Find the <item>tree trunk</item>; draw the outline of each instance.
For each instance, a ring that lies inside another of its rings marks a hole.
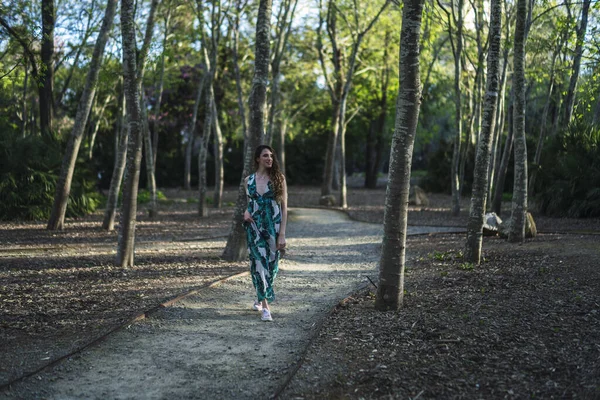
[[[222,201],[224,181],[223,146],[223,138],[218,117],[218,112],[213,92],[211,101],[213,110],[212,112],[214,116],[212,126],[214,134],[215,183],[213,203],[214,208],[222,208]]]
[[[272,76],[272,80],[270,110],[268,114],[268,120],[266,137],[264,143],[270,146],[272,145],[275,120],[279,105],[280,91],[279,83],[281,75],[280,72],[280,66],[289,36],[298,0],[289,0],[281,2],[276,27],[276,38],[275,45],[273,50],[271,66]]]
[[[412,156],[421,100],[421,91],[419,71],[419,39],[424,0],[406,0],[404,3],[401,33],[400,56],[400,85],[397,103],[396,120],[391,149],[391,157],[384,218],[384,236],[379,271],[379,283],[374,307],[379,310],[394,310],[401,307],[403,300],[404,270],[405,264],[408,202]]]
[[[192,116],[188,130],[188,142],[186,146],[185,168],[184,175],[184,190],[191,190],[191,170],[192,156],[195,138],[196,138],[196,125],[198,112],[203,92],[205,80],[208,74],[206,72],[200,79],[197,92],[193,111],[192,112]]]
[[[167,9],[167,14],[165,17],[165,30],[163,38],[160,66],[159,84],[157,101],[154,112],[154,117],[152,127],[152,144],[153,166],[154,170],[156,170],[156,163],[158,146],[159,126],[158,122],[160,117],[160,113],[164,88],[165,60],[165,50],[167,46],[167,41],[169,30],[171,11],[171,2],[168,0]]]
[[[42,29],[41,54],[40,85],[38,85],[39,98],[40,122],[41,131],[42,135],[51,135],[53,128],[53,103],[54,99],[53,95],[54,73],[54,32],[56,17],[54,0],[42,0],[41,5]],[[58,227],[60,223],[52,223]],[[47,229],[59,229],[50,227]],[[53,205],[53,213],[55,207]]]
[[[524,241],[525,235],[525,220],[527,209],[527,154],[525,130],[525,72],[524,68],[525,60],[525,31],[527,8],[527,0],[517,0],[517,16],[515,28],[513,65],[513,80],[515,89],[514,94],[513,125],[514,135],[514,179],[511,222],[508,237],[509,242],[520,242]]]
[[[198,173],[199,193],[198,214],[200,217],[204,217],[208,215],[206,204],[206,169],[207,153],[213,121],[213,110],[212,103],[214,94],[212,86],[212,80],[209,75],[208,80],[207,90],[205,94],[205,117],[203,127],[202,137],[200,139],[200,145],[198,157]]]
[[[261,143],[264,133],[267,82],[268,83],[270,41],[270,23],[272,4],[272,0],[260,0],[257,20],[255,48],[255,69],[249,101],[250,109],[250,121],[248,133],[248,139],[245,144],[244,168],[238,191],[237,199],[231,229],[223,255],[224,260],[232,261],[245,259],[247,251],[243,224],[243,215],[247,202],[244,186],[244,178],[252,171],[254,149]]]
[[[512,153],[514,133],[513,122],[513,108],[514,88],[511,90],[508,111],[506,114],[506,119],[508,122],[508,131],[506,140],[504,146],[501,162],[499,166],[494,184],[494,194],[492,206],[492,211],[501,217],[502,207],[502,200],[505,183],[506,174]]]
[[[283,118],[280,120],[279,139],[278,159],[280,166],[281,172],[285,175],[286,168],[285,147],[285,139],[287,130],[287,126],[288,122],[287,118]]]
[[[120,94],[119,107],[119,111],[115,133],[115,157],[109,192],[107,198],[107,203],[103,220],[102,228],[109,231],[114,230],[114,224],[119,194],[126,162],[126,153],[128,145],[128,125],[125,120],[126,108],[126,101],[123,87]]]
[[[152,1],[147,23],[144,43],[139,53],[139,63],[136,59],[136,50],[133,0],[121,0],[121,29],[122,33],[124,89],[126,98],[127,119],[129,135],[127,154],[127,163],[123,196],[123,203],[121,212],[116,263],[123,268],[134,266],[135,229],[137,208],[137,196],[142,152],[143,136],[142,115],[140,101],[142,78],[144,74],[144,66],[151,40],[153,28],[154,14],[158,0]]]
[[[96,42],[90,65],[90,69],[87,75],[83,93],[79,102],[74,125],[64,155],[61,170],[61,174],[57,182],[53,206],[50,218],[48,222],[47,229],[52,230],[60,230],[64,229],[64,222],[71,186],[72,179],[80,146],[92,103],[95,93],[104,50],[112,25],[115,16],[117,0],[110,0],[107,5],[104,18],[101,29]]]
[[[560,51],[561,45],[555,50],[552,58],[550,74],[550,82],[547,91],[546,99],[543,110],[540,130],[533,162],[533,169],[531,172],[528,189],[530,197],[534,195],[536,177],[537,173],[540,168],[540,163],[543,146],[546,137],[547,125],[547,121],[551,103],[552,95],[554,91],[555,77],[555,64],[557,56]]]
[[[460,161],[462,134],[462,114],[461,87],[460,83],[461,73],[461,58],[463,45],[462,41],[463,19],[463,0],[458,0],[457,21],[456,46],[454,57],[455,73],[454,85],[455,99],[455,123],[456,135],[454,140],[454,144],[451,168],[451,186],[452,202],[451,209],[452,215],[456,216],[460,215]]]
[[[150,218],[155,218],[158,214],[156,186],[153,149],[150,133],[147,112],[148,106],[142,90],[141,96],[142,112],[142,125],[144,146],[147,186],[150,196],[150,200],[148,214]]]
[[[232,50],[233,54],[233,59],[236,83],[238,105],[238,109],[242,127],[243,138],[246,142],[248,136],[247,125],[247,121],[245,109],[245,103],[242,89],[240,68],[239,63],[239,38],[240,16],[242,6],[238,3],[236,6],[236,11],[233,29],[233,46]]]
[[[496,112],[499,84],[499,69],[501,34],[501,0],[491,0],[488,60],[485,98],[481,132],[477,147],[470,211],[467,228],[467,236],[465,252],[465,260],[479,265],[481,260],[482,239],[488,187],[488,173],[490,162],[490,155],[492,147],[492,137],[496,120]]]
[[[27,97],[28,85],[29,67],[27,58],[23,56],[24,68],[25,72],[23,88],[23,97],[21,109],[22,109],[22,122],[21,131],[22,137],[26,137],[27,125],[27,118],[28,120],[27,114],[28,110],[27,109]]]
[[[98,131],[99,131],[100,123],[103,117],[105,109],[112,100],[113,99],[111,95],[107,95],[104,102],[98,113],[97,117],[94,121],[94,127],[92,131],[89,139],[88,158],[91,161],[93,157],[93,150]]]
[[[591,1],[592,0],[584,0],[583,3],[580,21],[580,25],[577,29],[577,39],[573,64],[569,87],[567,91],[567,97],[565,100],[565,114],[563,124],[563,126],[567,126],[571,120],[574,106],[576,90],[580,71],[581,60],[583,53],[583,47],[587,30],[588,18],[588,13]]]

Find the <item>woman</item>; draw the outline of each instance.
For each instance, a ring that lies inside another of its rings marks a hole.
[[[244,225],[246,230],[252,280],[257,294],[258,300],[254,302],[253,309],[262,312],[262,321],[273,321],[268,303],[274,300],[273,282],[278,271],[279,258],[285,250],[286,242],[285,235],[287,220],[287,190],[285,178],[281,172],[275,155],[272,148],[266,145],[261,145],[256,148],[254,155],[255,173],[245,178],[244,183],[249,205],[244,213]]]

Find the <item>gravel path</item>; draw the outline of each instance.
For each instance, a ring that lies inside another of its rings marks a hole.
[[[274,323],[262,322],[259,313],[251,310],[253,291],[249,275],[234,278],[214,287],[202,290],[111,335],[100,343],[85,350],[79,354],[17,384],[0,395],[5,398],[88,399],[164,399],[168,398],[203,399],[244,399],[267,398],[278,392],[289,378],[321,322],[335,304],[361,286],[368,284],[367,276],[375,278],[381,243],[382,226],[352,221],[344,213],[321,209],[291,209],[289,218],[287,258],[282,261],[275,285],[277,300],[271,305]],[[439,228],[411,228],[409,234],[439,231]],[[211,246],[224,246],[223,238],[205,243]]]

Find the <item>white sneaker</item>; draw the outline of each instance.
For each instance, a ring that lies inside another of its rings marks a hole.
[[[267,309],[263,309],[262,311],[262,315],[261,320],[264,321],[273,321],[273,319],[269,310]]]
[[[253,310],[258,311],[262,311],[262,306],[260,302],[259,304],[259,302],[255,300],[253,305],[252,308]]]

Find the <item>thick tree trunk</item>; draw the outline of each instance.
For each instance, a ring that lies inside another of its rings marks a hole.
[[[40,85],[38,85],[39,99],[40,125],[42,135],[51,135],[53,128],[53,103],[54,99],[53,95],[54,75],[54,32],[56,17],[54,0],[42,0],[41,5],[42,32],[41,53]],[[50,227],[47,229],[59,229]],[[56,226],[60,226],[57,222]]]
[[[397,104],[396,120],[391,149],[391,157],[384,218],[384,234],[379,273],[379,283],[374,307],[379,310],[393,310],[401,307],[403,300],[404,270],[405,264],[408,204],[412,156],[421,100],[421,91],[419,71],[419,39],[424,0],[406,0],[404,3],[401,33],[400,56],[400,86]]]
[[[121,211],[116,264],[124,268],[134,266],[135,229],[137,208],[137,195],[139,183],[140,167],[142,155],[143,133],[143,124],[140,100],[142,79],[144,75],[144,67],[151,41],[154,22],[154,16],[158,0],[152,0],[148,17],[143,45],[139,53],[139,60],[136,60],[136,50],[133,0],[121,0],[121,28],[122,34],[124,90],[126,98],[127,120],[129,134],[127,154],[127,163],[124,188],[123,189],[123,203]]]
[[[123,87],[120,94],[119,107],[119,112],[117,122],[117,126],[115,130],[115,157],[112,175],[108,194],[106,207],[103,220],[102,228],[109,231],[114,230],[114,224],[119,194],[126,162],[126,153],[128,145],[128,125],[125,120],[126,108],[126,102]]]
[[[245,145],[244,169],[240,183],[231,229],[223,255],[224,259],[231,261],[245,259],[247,251],[243,224],[243,215],[247,202],[244,186],[244,178],[252,171],[254,149],[260,144],[264,134],[267,83],[268,83],[270,41],[270,23],[272,4],[272,0],[260,0],[257,19],[255,49],[255,69],[249,101],[250,109],[250,121],[248,135]]]
[[[515,89],[514,94],[513,125],[514,135],[514,178],[511,222],[508,237],[509,242],[524,242],[527,205],[527,154],[525,128],[525,68],[525,31],[527,8],[527,0],[517,0],[517,16],[515,29],[513,65],[513,80]]]
[[[571,76],[568,91],[567,89],[567,97],[565,100],[565,114],[563,124],[563,126],[567,126],[571,120],[575,101],[576,89],[580,71],[581,61],[583,53],[583,47],[587,30],[588,18],[588,14],[591,0],[584,0],[583,3],[580,21],[580,25],[577,29],[577,40]]]
[[[48,222],[47,229],[52,230],[60,230],[64,228],[64,222],[71,186],[72,179],[79,150],[92,103],[94,97],[105,46],[114,18],[116,10],[117,0],[109,0],[107,5],[103,22],[94,49],[82,96],[79,102],[77,112],[73,129],[67,145],[63,159],[61,170],[61,174],[57,182],[53,206],[50,218]]]
[[[499,84],[499,69],[501,34],[501,0],[491,0],[488,61],[485,98],[481,132],[478,143],[476,157],[470,211],[467,228],[467,237],[464,257],[466,261],[480,265],[484,219],[488,188],[488,173],[490,162],[490,155],[492,147],[492,137],[496,120],[496,112]]]

